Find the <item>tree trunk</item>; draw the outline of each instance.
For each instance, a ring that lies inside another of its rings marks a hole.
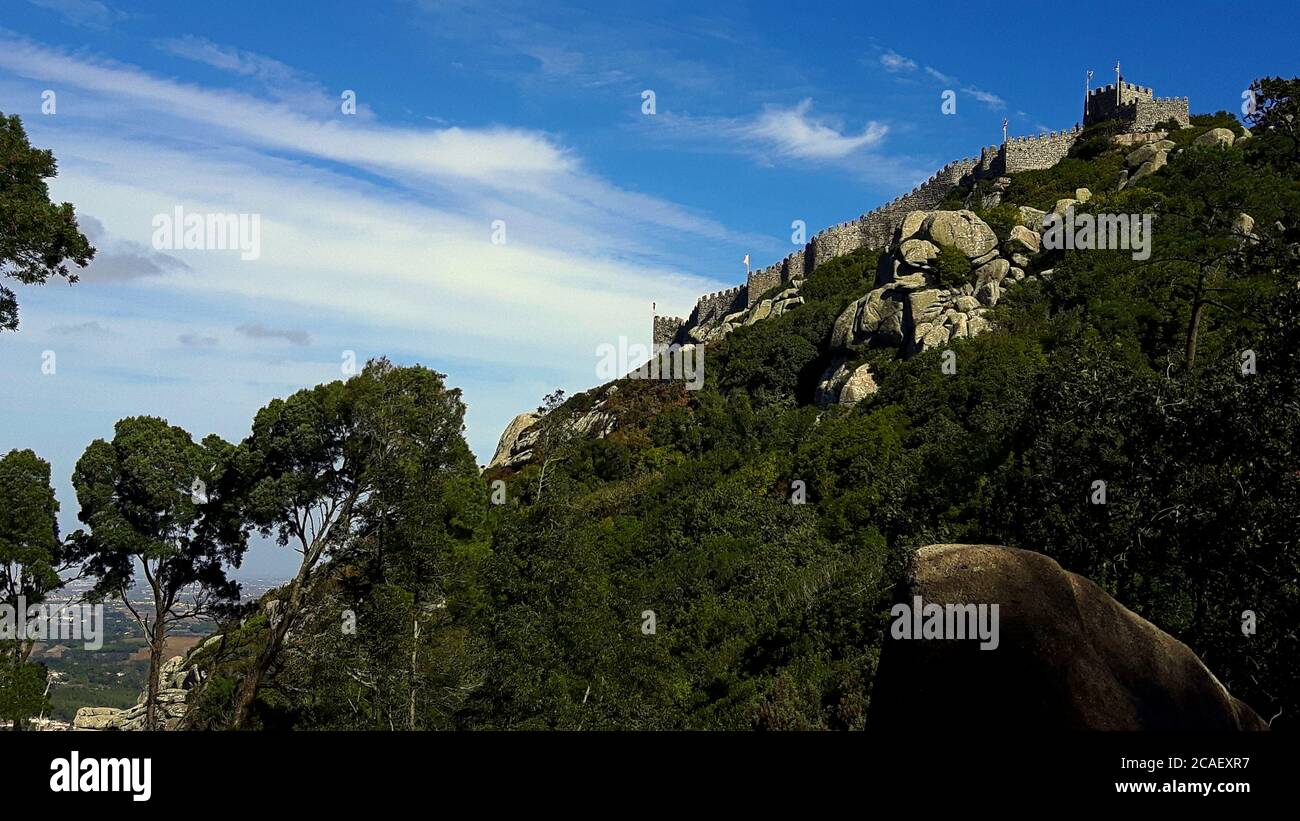
[[[150,663],[147,696],[145,726],[146,730],[157,730],[156,718],[157,700],[162,653],[166,634],[163,610],[160,606],[155,613],[155,621],[153,627],[153,634],[150,638]]]
[[[15,646],[14,651],[14,661],[13,679],[15,686],[20,679],[22,665],[25,659],[19,646]],[[14,715],[12,719],[12,731],[17,732],[23,730],[23,718],[19,715]]]
[[[282,601],[283,606],[276,622],[271,626],[267,640],[259,654],[253,667],[245,677],[238,698],[232,723],[233,728],[240,729],[247,722],[251,709],[266,674],[278,656],[288,630],[300,610],[305,581],[310,569],[304,564],[291,585],[289,597]]]
[[[312,572],[324,555],[329,542],[329,533],[335,528],[346,529],[351,516],[351,509],[361,491],[354,489],[351,494],[341,505],[334,521],[313,535],[311,544],[307,544],[304,536],[300,531],[299,538],[303,540],[303,559],[298,572],[291,584],[289,594],[276,624],[272,625],[266,644],[258,655],[255,665],[245,678],[237,699],[232,723],[233,729],[239,729],[246,723],[261,685],[280,652],[285,637],[301,611],[303,598]]]
[[[420,635],[418,605],[413,621],[413,642],[410,656],[409,679],[409,729],[413,732],[416,728],[416,674],[419,633]]]
[[[1187,334],[1185,357],[1188,371],[1194,369],[1197,347],[1197,339],[1201,317],[1205,303],[1197,299],[1193,304]]]
[[[272,635],[268,637],[267,643],[259,653],[254,665],[245,676],[239,694],[232,723],[233,729],[240,729],[246,722],[252,705],[256,698],[262,679],[263,670],[267,668],[278,649],[272,647],[276,643],[273,628]]]

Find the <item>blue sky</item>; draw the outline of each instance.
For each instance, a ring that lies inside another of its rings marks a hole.
[[[760,267],[790,253],[791,221],[804,220],[810,234],[904,193],[942,165],[998,141],[1004,116],[1013,135],[1065,128],[1079,121],[1085,70],[1103,84],[1120,58],[1126,78],[1169,96],[1190,96],[1193,112],[1239,109],[1242,91],[1259,73],[1296,75],[1300,20],[1293,3],[1183,3],[1148,20],[1131,2],[1007,9],[960,2],[781,4],[688,3],[618,4],[406,2],[292,2],[134,3],[111,0],[0,0],[0,112],[21,114],[34,144],[53,149],[61,165],[52,194],[74,203],[101,254],[77,286],[18,287],[22,327],[0,338],[0,451],[30,446],[53,463],[65,530],[77,524],[69,476],[82,449],[127,414],[159,414],[195,433],[242,439],[256,410],[274,397],[339,376],[344,352],[428,364],[465,391],[469,444],[486,463],[506,422],[558,386],[573,393],[596,385],[597,345],[648,338],[652,300],[663,313],[687,314],[697,295],[742,282],[745,253]],[[179,206],[190,211],[259,214],[261,255],[250,261],[231,251],[156,249],[152,219]],[[252,573],[283,573],[293,559],[260,545],[245,563]],[[943,91],[956,92],[956,115],[941,113]],[[345,89],[356,92],[356,114],[340,111]],[[642,113],[644,90],[655,92],[655,114]],[[495,220],[506,225],[506,243],[491,243]],[[41,113],[45,90],[55,91],[56,111]],[[41,373],[46,351],[56,354],[55,374]]]

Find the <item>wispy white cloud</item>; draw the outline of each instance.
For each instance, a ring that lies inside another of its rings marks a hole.
[[[822,160],[841,159],[861,150],[878,144],[888,132],[888,128],[876,122],[869,122],[861,132],[856,134],[845,133],[826,121],[812,116],[811,111],[813,103],[811,99],[805,99],[792,108],[771,107],[765,110],[757,119],[752,128],[752,137],[770,144],[783,155],[799,159]]]
[[[999,109],[1004,108],[1006,104],[1005,100],[997,95],[972,86],[965,86],[962,90],[990,108]]]
[[[306,74],[276,59],[250,51],[216,43],[208,39],[191,35],[158,40],[155,44],[157,48],[168,54],[195,62],[257,82],[264,91],[276,100],[297,110],[322,114],[338,108],[340,97]],[[356,115],[368,119],[373,117],[372,110],[362,102],[358,102]]]
[[[338,116],[332,119],[306,116],[279,103],[228,91],[214,90],[160,78],[132,67],[105,60],[77,57],[21,39],[0,36],[0,67],[25,78],[57,80],[150,112],[154,115],[202,125],[229,138],[248,142],[257,147],[296,151],[327,160],[353,164],[393,176],[416,174],[433,179],[475,180],[496,185],[510,185],[513,178],[526,177],[535,182],[537,175],[574,171],[577,162],[562,148],[539,133],[507,128],[476,129],[448,128],[432,130],[380,126]]]
[[[49,328],[50,333],[59,336],[87,336],[96,337],[113,336],[112,331],[97,321],[86,321],[80,323],[65,325],[54,325]]]
[[[634,26],[605,15],[592,14],[589,8],[559,0],[542,4],[528,4],[505,0],[409,0],[417,12],[416,21],[434,38],[473,43],[484,71],[523,86],[544,87],[551,92],[589,95],[594,91],[634,93],[651,84],[698,91],[715,90],[745,72],[739,61],[758,58],[734,58],[726,64],[706,63],[682,55],[689,45],[715,48],[720,41],[730,48],[742,43],[748,49],[756,51],[751,32],[734,30],[734,21],[726,13],[711,17],[700,11],[685,27],[666,20],[636,19]],[[769,64],[776,56],[767,52],[761,59]]]
[[[948,85],[954,85],[957,83],[956,78],[950,76],[932,67],[927,65],[924,69],[927,74],[941,83]]]
[[[749,157],[761,165],[774,165],[780,163],[809,163],[857,166],[883,143],[890,130],[886,124],[870,120],[858,131],[849,130],[839,119],[814,114],[812,98],[805,98],[793,106],[767,105],[758,113],[745,117],[703,117],[674,112],[661,113],[647,120],[651,135],[689,149],[738,154]]]
[[[304,347],[310,344],[310,338],[307,332],[299,329],[287,329],[273,328],[260,324],[248,324],[237,326],[236,332],[251,339],[279,339],[298,346]]]
[[[994,109],[1000,109],[1005,107],[1006,103],[1000,96],[971,85],[962,84],[958,78],[927,65],[924,69],[927,74],[942,84],[960,89],[964,93],[971,96],[988,107]]]
[[[884,49],[878,57],[879,63],[888,73],[904,75],[914,73],[919,67],[928,76],[942,85],[969,95],[979,102],[992,109],[1001,109],[1006,107],[1006,101],[996,94],[969,84],[963,84],[960,79],[931,65],[924,65],[891,49]]]
[[[910,72],[916,70],[918,64],[913,60],[903,56],[892,50],[886,50],[880,57],[880,62],[888,72]]]
[[[34,6],[57,13],[67,22],[73,25],[99,29],[109,28],[115,23],[128,18],[125,13],[99,0],[27,0]]]
[[[216,68],[271,83],[309,83],[302,73],[275,59],[234,47],[223,46],[205,38],[189,35],[180,37],[168,38],[158,41],[158,47],[163,51]]]

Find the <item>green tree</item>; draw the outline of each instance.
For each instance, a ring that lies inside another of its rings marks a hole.
[[[26,720],[48,709],[50,705],[46,690],[48,673],[43,664],[17,661],[18,655],[12,653],[0,669],[0,717],[11,719],[13,731],[22,730]]]
[[[533,460],[538,466],[538,477],[535,499],[541,500],[549,470],[569,457],[567,450],[576,438],[576,432],[572,425],[572,413],[564,411],[566,395],[561,388],[543,397],[543,403],[538,407],[536,412],[541,418],[536,422],[537,432],[533,449]]]
[[[401,706],[395,725],[403,724],[410,730],[451,727],[451,717],[477,681],[477,651],[459,616],[474,605],[474,567],[482,553],[474,547],[486,510],[486,495],[473,455],[462,437],[464,408],[456,391],[446,391],[440,375],[423,368],[398,368],[382,360],[371,364],[371,380],[357,384],[370,470],[374,476],[371,493],[358,505],[356,535],[338,558],[362,571],[359,584],[352,585],[351,599],[364,604],[359,677],[389,675],[394,681],[384,701]]]
[[[405,580],[425,578],[421,562],[433,562],[438,553],[430,547],[444,538],[448,528],[463,528],[473,515],[466,512],[467,477],[477,479],[473,459],[463,439],[464,408],[459,390],[445,388],[443,375],[418,366],[399,368],[382,359],[371,361],[357,377],[308,389],[270,403],[256,415],[251,435],[238,447],[244,508],[251,522],[266,536],[275,535],[282,546],[292,543],[301,556],[298,572],[280,598],[269,631],[240,687],[233,719],[234,727],[247,726],[261,685],[281,656],[287,634],[303,616],[306,593],[321,579],[322,561],[360,548],[367,541],[386,566],[385,551],[396,542]],[[424,613],[439,600],[430,590],[405,588],[413,594],[409,604],[415,613]],[[419,701],[413,674],[408,682],[408,709]],[[436,495],[437,499],[419,500],[421,492]],[[420,631],[419,617],[413,617],[412,631]],[[444,492],[455,486],[454,500]],[[417,488],[405,483],[419,479]]]
[[[1187,316],[1183,356],[1189,371],[1195,368],[1198,347],[1207,309],[1240,314],[1245,307],[1241,301],[1271,289],[1268,280],[1279,274],[1289,253],[1286,235],[1276,226],[1286,212],[1298,210],[1295,186],[1270,169],[1250,166],[1239,148],[1195,147],[1187,149],[1159,175],[1152,176],[1148,185],[1161,196],[1155,201],[1155,248],[1148,266],[1150,273],[1170,283],[1172,297],[1186,306]]]
[[[1265,77],[1255,81],[1250,88],[1255,100],[1255,109],[1245,118],[1252,126],[1254,139],[1248,144],[1252,154],[1293,175],[1300,169],[1300,78]]]
[[[57,165],[51,151],[31,147],[19,116],[0,113],[0,276],[14,279],[23,284],[41,284],[55,276],[65,277],[70,283],[77,281],[77,276],[69,272],[68,261],[84,268],[93,257],[95,250],[78,228],[74,207],[69,203],[55,204],[50,201],[46,180],[57,175]],[[0,286],[0,331],[18,328],[18,308],[16,294],[8,287]]]
[[[0,460],[0,593],[4,603],[18,610],[41,603],[49,592],[60,585],[59,570],[63,558],[56,517],[59,506],[50,483],[50,465],[30,450],[12,450]],[[10,719],[14,730],[22,729],[24,721],[48,706],[44,692],[46,673],[40,665],[27,663],[35,642],[23,636],[0,642],[0,718]]]
[[[73,480],[80,506],[79,518],[90,530],[75,532],[69,540],[73,554],[96,581],[91,594],[95,597],[116,596],[127,606],[145,633],[150,649],[146,727],[156,728],[156,704],[162,655],[167,637],[177,623],[212,614],[219,605],[238,599],[239,585],[227,578],[225,567],[237,566],[247,545],[247,533],[231,501],[229,465],[233,447],[213,434],[196,444],[187,432],[157,417],[130,417],[117,422],[112,442],[99,439],[90,444],[76,465]],[[137,566],[152,597],[152,610],[136,607],[129,594],[136,581]]]
[[[940,253],[935,263],[935,267],[940,284],[950,288],[958,288],[964,285],[971,284],[971,276],[972,266],[965,253],[954,246],[945,246],[940,248]]]

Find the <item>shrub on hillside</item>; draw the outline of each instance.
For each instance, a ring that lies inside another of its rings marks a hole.
[[[940,252],[934,263],[941,284],[950,288],[960,287],[970,282],[971,264],[963,251],[951,246],[940,247]]]

